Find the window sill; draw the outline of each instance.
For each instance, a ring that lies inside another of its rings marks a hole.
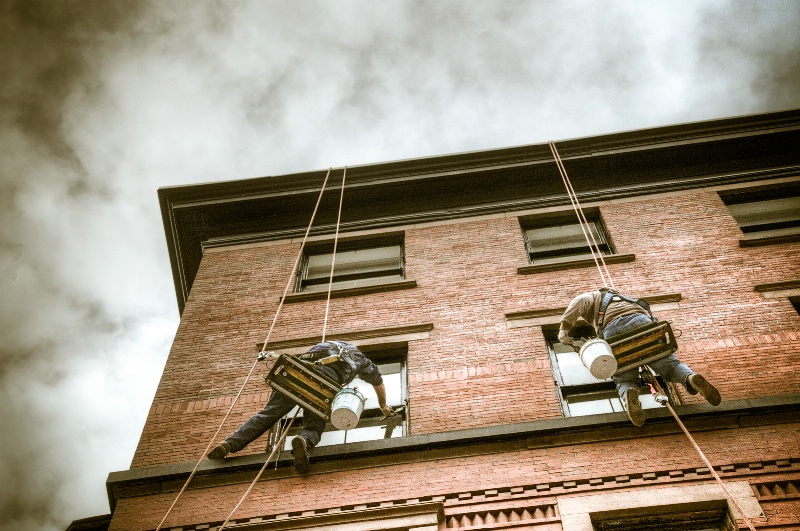
[[[800,230],[794,232],[781,234],[755,235],[745,236],[739,239],[739,247],[754,247],[796,242],[800,241]]]
[[[554,325],[559,323],[561,317],[566,310],[566,306],[551,308],[522,310],[507,312],[504,314],[509,328],[532,326]],[[683,296],[679,293],[664,293],[660,294],[646,295],[639,297],[644,300],[650,305],[653,312],[664,310],[676,309]]]
[[[429,322],[389,327],[360,330],[338,331],[332,331],[328,334],[328,338],[349,342],[360,348],[375,344],[380,345],[388,345],[429,338],[429,333],[433,328],[433,323]],[[277,352],[292,354],[305,352],[312,345],[319,343],[323,338],[319,335],[315,335],[275,341],[269,343],[269,348]],[[261,349],[264,343],[256,343],[256,348]]]
[[[415,279],[396,281],[379,284],[349,288],[332,289],[330,293],[331,298],[339,298],[382,292],[416,288],[417,284]],[[284,303],[292,303],[327,299],[328,291],[317,291],[315,292],[304,292],[294,293],[286,295]]]
[[[572,259],[563,261],[538,264],[533,264],[517,267],[517,273],[523,275],[565,270],[592,267],[596,265],[594,259]],[[635,254],[613,254],[611,255],[603,255],[603,261],[608,264],[626,263],[635,261]]]

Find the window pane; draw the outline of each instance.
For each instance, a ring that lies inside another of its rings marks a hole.
[[[784,225],[788,223],[800,221],[800,197],[788,197],[786,198],[727,205],[731,213],[741,228],[753,226],[772,224],[779,224]]]
[[[400,373],[390,374],[384,374],[381,366],[382,375],[387,397],[387,403],[391,406],[398,406],[402,404],[402,385]],[[379,408],[377,397],[373,387],[359,378],[355,378],[347,387],[357,387],[358,391],[366,398],[365,409]]]
[[[334,275],[337,276],[375,273],[388,270],[402,269],[402,253],[400,245],[337,252]],[[306,279],[327,279],[330,275],[331,264],[333,253],[309,255]]]
[[[599,380],[591,375],[590,371],[584,366],[580,359],[579,354],[573,351],[573,352],[556,353],[556,358],[558,366],[564,385],[577,385],[595,383],[609,380]]]
[[[567,402],[571,416],[581,416],[607,413],[611,413],[615,411],[613,404],[612,405],[613,398],[606,398],[598,397],[593,400],[587,400],[577,397],[567,397]],[[618,403],[620,400],[616,399]]]
[[[531,228],[526,231],[528,239],[532,247],[532,251],[537,253],[561,249],[568,249],[584,247],[589,247],[586,238],[580,225],[576,223],[549,227]],[[598,244],[602,244],[604,240],[598,232],[595,222],[589,221],[588,229],[595,239]]]
[[[571,416],[581,416],[617,412],[625,412],[624,408],[616,390],[605,390],[601,391],[577,394],[567,396],[566,399]],[[663,407],[654,398],[648,391],[641,393],[639,397],[643,409],[651,409]]]

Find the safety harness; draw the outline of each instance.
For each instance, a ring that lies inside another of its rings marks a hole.
[[[298,357],[305,361],[317,364],[328,364],[338,362],[344,362],[350,367],[352,371],[357,371],[357,366],[351,355],[352,347],[342,342],[333,340],[329,340],[330,347],[326,350],[322,350],[315,352],[304,354]]]
[[[604,320],[606,311],[609,305],[613,302],[623,301],[638,305],[644,309],[651,318],[653,317],[648,303],[641,299],[633,299],[620,294],[616,291],[612,289],[608,289],[603,295],[598,312],[597,333],[597,337],[602,337],[602,331],[604,327]]]

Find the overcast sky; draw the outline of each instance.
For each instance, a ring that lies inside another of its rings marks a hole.
[[[71,520],[109,513],[104,483],[109,472],[128,469],[179,320],[156,191],[159,187],[236,179],[534,143],[800,107],[800,1],[704,1],[304,1],[104,0],[86,1],[0,0],[0,379],[0,530],[63,530]]]

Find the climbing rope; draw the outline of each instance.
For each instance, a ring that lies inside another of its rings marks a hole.
[[[582,209],[559,154],[553,141],[547,141],[550,147],[569,198],[578,218],[579,225],[586,239],[591,254],[599,273],[604,286],[614,289],[614,285],[600,249]]]
[[[280,438],[267,458],[258,473],[236,505],[231,511],[228,516],[216,531],[221,531],[229,521],[250,493],[263,474],[272,458],[282,447],[286,436],[291,428],[298,414],[300,409],[297,408],[292,418],[282,433]]]
[[[591,230],[587,230],[583,225],[590,226],[587,221],[555,145],[553,141],[548,142],[573,207],[578,217],[580,225],[586,239],[601,278],[605,285],[615,289],[612,278],[597,244]],[[750,530],[756,531],[753,525],[714,469],[714,468],[681,420],[667,399],[662,403],[667,407],[684,433],[724,492],[731,503],[738,511]],[[647,365],[643,365],[652,375],[655,388],[650,384],[653,395],[659,393],[666,396],[666,394],[658,382],[655,371]],[[597,248],[597,255],[594,253]],[[602,270],[600,265],[602,262]]]
[[[712,475],[726,494],[728,498],[738,511],[748,527],[751,531],[755,531],[753,524],[746,515],[744,511],[730,492],[714,468],[681,420],[668,400],[663,403],[668,409],[701,458]],[[647,365],[643,366],[653,375],[651,387],[652,394],[660,393],[665,396],[664,391],[657,380],[655,371]]]
[[[326,301],[325,313],[324,317],[322,337],[321,341],[325,342],[327,327],[333,278],[338,240],[344,193],[347,167],[345,165],[343,172],[338,213],[334,239],[334,245],[331,264]]]
[[[202,461],[204,456],[208,453],[213,443],[219,435],[221,431],[242,394],[245,387],[260,360],[257,358],[252,365],[243,383],[231,404],[221,423],[200,456],[189,476],[176,497],[168,509],[155,531],[160,531],[164,523],[193,478],[196,474]],[[287,294],[291,285],[292,277],[298,266],[300,260],[302,256],[305,245],[316,215],[331,171],[330,167],[327,172],[323,183],[308,226],[305,233],[297,256],[282,296],[263,345],[262,352],[265,351],[281,310]]]

